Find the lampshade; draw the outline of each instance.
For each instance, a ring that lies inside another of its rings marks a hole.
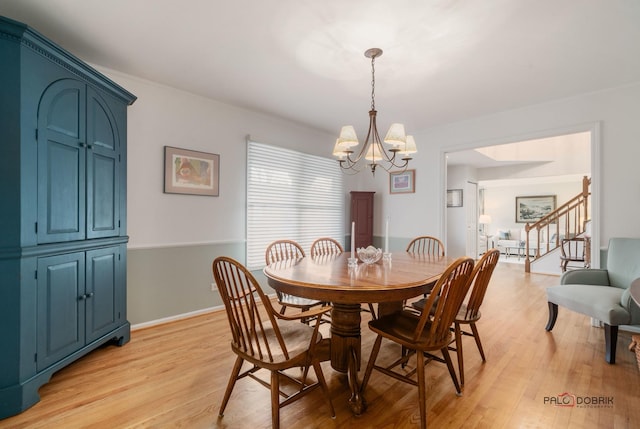
[[[395,147],[404,147],[406,141],[406,137],[404,125],[399,123],[393,123],[390,127],[384,139],[384,142],[391,145]]]
[[[373,163],[378,162],[382,159],[381,154],[379,150],[376,145],[370,145],[367,150],[366,154],[365,155],[365,159]]]
[[[337,140],[337,144],[339,144],[341,148],[347,148],[355,146],[359,144],[357,137],[354,127],[350,125],[346,126],[342,126],[340,134]]]
[[[336,143],[334,147],[332,155],[338,157],[338,159],[342,159],[346,157],[347,153],[346,155],[344,148],[341,144],[339,139],[336,139]]]
[[[412,154],[417,152],[417,149],[414,137],[411,135],[407,135],[406,138],[406,142],[403,148],[398,152],[402,155],[407,155]]]
[[[478,224],[490,224],[492,220],[490,215],[484,214],[483,214],[479,216]]]

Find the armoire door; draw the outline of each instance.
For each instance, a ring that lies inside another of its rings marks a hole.
[[[366,247],[373,244],[373,202],[374,192],[369,192],[351,191],[351,221],[355,223],[355,246],[356,248]]]
[[[38,151],[38,216],[37,231],[38,243],[49,243],[84,239],[86,234],[85,191],[86,146],[85,113],[85,84],[73,79],[63,79],[55,82],[46,89],[41,98],[38,110],[38,127],[37,131]]]

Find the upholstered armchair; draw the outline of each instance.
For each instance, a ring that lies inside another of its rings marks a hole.
[[[640,325],[640,309],[630,296],[629,287],[633,280],[640,277],[640,238],[612,238],[609,242],[605,269],[579,269],[565,272],[560,279],[560,285],[547,288],[549,315],[546,331],[551,331],[558,315],[558,305],[601,321],[604,325],[605,340],[606,346],[605,359],[608,363],[615,364],[615,358],[618,329],[620,325]]]

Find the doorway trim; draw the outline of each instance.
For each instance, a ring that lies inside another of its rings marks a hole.
[[[497,137],[493,139],[478,141],[470,141],[462,144],[441,149],[440,153],[441,167],[440,187],[441,195],[441,201],[445,201],[447,182],[447,153],[485,147],[553,137],[583,132],[590,132],[591,191],[592,244],[591,249],[591,256],[592,268],[600,268],[600,210],[601,170],[600,156],[601,148],[601,121],[594,122],[582,123],[564,127],[531,132],[516,136]],[[446,238],[448,231],[446,207],[442,209],[441,214],[443,230],[442,234]]]

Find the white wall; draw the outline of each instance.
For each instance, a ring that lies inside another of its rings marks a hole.
[[[600,124],[601,152],[594,154],[593,171],[601,174],[595,177],[591,188],[596,190],[599,199],[591,211],[599,225],[599,241],[593,245],[606,246],[610,237],[623,236],[640,238],[640,224],[637,220],[637,215],[640,211],[640,175],[636,174],[640,157],[640,84],[628,86],[516,109],[430,129],[414,133],[420,148],[413,165],[418,174],[416,194],[409,203],[404,219],[405,227],[409,235],[416,224],[426,224],[430,228],[444,231],[444,221],[441,215],[444,211],[444,152],[539,138],[591,129],[596,122]]]
[[[515,218],[515,198],[521,196],[531,196],[556,195],[557,206],[561,205],[582,192],[582,180],[575,180],[571,182],[551,182],[528,184],[524,183],[518,184],[504,184],[487,187],[482,185],[482,181],[480,187],[485,189],[485,212],[491,216],[492,222],[487,228],[487,235],[495,235],[498,229],[506,230],[524,229],[524,223],[516,223]],[[520,239],[520,237],[514,237],[514,239]]]
[[[165,86],[108,70],[100,70],[139,98],[128,110],[128,230],[130,237],[129,248],[162,246],[189,243],[201,243],[245,241],[246,136],[250,135],[255,141],[282,146],[330,158],[334,136],[274,117],[246,110]],[[167,194],[163,193],[163,157],[164,145],[220,154],[220,197]]]

